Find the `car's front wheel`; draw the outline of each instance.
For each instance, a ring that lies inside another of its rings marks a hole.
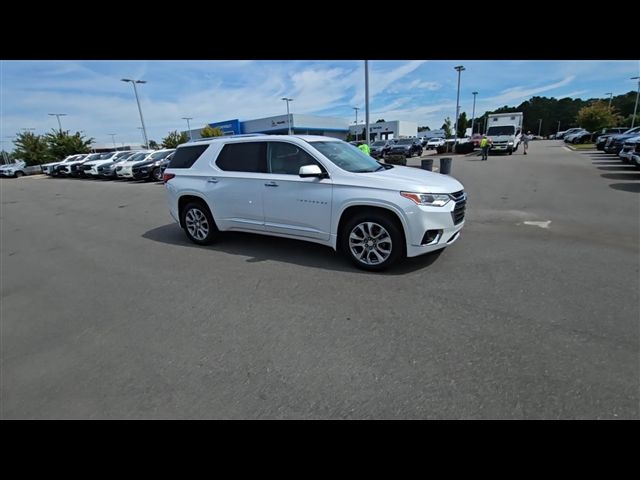
[[[156,167],[152,172],[151,177],[154,181],[162,181],[163,179],[163,175],[160,167]]]
[[[212,243],[216,238],[218,231],[212,216],[207,206],[199,202],[193,202],[186,205],[182,211],[182,224],[188,238],[193,242],[200,245],[207,245]]]
[[[356,266],[364,270],[377,271],[385,270],[397,262],[404,252],[403,237],[396,223],[387,216],[376,212],[369,214],[365,213],[356,216],[347,221],[342,231],[341,248]]]
[[[20,177],[24,176],[24,173],[21,171],[16,171],[15,174],[14,174],[16,178],[20,178]]]

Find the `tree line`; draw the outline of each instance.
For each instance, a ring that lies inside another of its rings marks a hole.
[[[71,133],[67,131],[53,129],[52,132],[42,135],[35,134],[29,131],[18,133],[13,141],[15,148],[13,152],[1,151],[0,156],[6,161],[19,159],[25,161],[28,166],[48,163],[61,160],[70,155],[85,153],[91,153],[95,138],[84,136],[81,132]],[[174,148],[190,139],[186,132],[171,131],[163,138],[160,144],[153,140],[149,141],[149,149]],[[213,128],[207,125],[200,131],[201,137],[206,138],[224,135],[223,131],[217,127]]]

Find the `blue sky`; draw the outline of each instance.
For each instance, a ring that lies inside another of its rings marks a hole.
[[[12,147],[10,137],[24,128],[35,128],[36,133],[45,133],[58,126],[56,119],[47,113],[68,113],[61,120],[65,130],[82,131],[100,144],[111,144],[114,132],[117,144],[141,142],[139,117],[131,84],[118,81],[123,78],[146,79],[147,83],[138,87],[149,138],[159,141],[171,130],[185,130],[186,123],[181,117],[193,117],[192,127],[235,118],[248,119],[286,113],[286,107],[281,97],[292,97],[291,112],[342,117],[354,121],[354,106],[360,107],[359,120],[364,117],[364,61],[0,61],[0,137],[6,150]],[[514,106],[535,95],[557,97],[604,97],[606,92],[622,94],[638,87],[629,77],[640,75],[640,61],[461,61],[369,61],[371,119],[406,120],[438,129],[446,116],[453,119],[455,112],[457,73],[453,67],[462,64],[467,69],[462,72],[460,97],[461,109],[471,116],[473,97],[471,92],[478,91],[476,110],[479,114],[506,104]]]

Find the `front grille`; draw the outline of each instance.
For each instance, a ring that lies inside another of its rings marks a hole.
[[[465,214],[467,196],[463,190],[450,194],[450,196],[456,203],[455,207],[452,213],[452,218],[455,226],[460,223],[464,220]]]

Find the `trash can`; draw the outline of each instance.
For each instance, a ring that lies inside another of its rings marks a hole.
[[[440,159],[440,173],[443,174],[450,174],[451,172],[452,162],[452,158],[448,157],[444,157]]]
[[[432,171],[433,169],[433,159],[422,159],[421,162],[421,169]]]

